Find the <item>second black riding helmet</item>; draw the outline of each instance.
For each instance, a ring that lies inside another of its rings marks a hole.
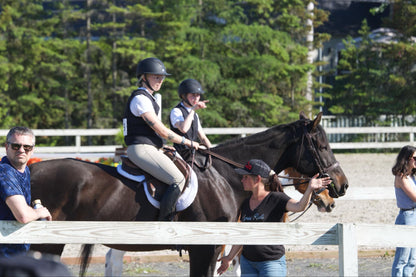
[[[183,81],[182,81],[179,86],[178,89],[178,93],[180,98],[184,98],[185,95],[189,93],[204,94],[205,92],[202,88],[201,84],[196,80],[194,79],[187,79]]]

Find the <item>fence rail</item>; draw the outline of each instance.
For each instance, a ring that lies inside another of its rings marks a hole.
[[[358,276],[358,246],[389,247],[416,247],[416,226],[369,224],[357,224],[349,223],[345,224],[317,223],[252,223],[230,222],[127,222],[95,221],[91,222],[81,221],[37,221],[26,224],[21,224],[15,221],[0,221],[0,243],[67,244],[148,244],[151,236],[152,244],[163,245],[190,245],[201,244],[205,245],[262,244],[307,245],[339,245],[339,276]]]
[[[416,127],[347,127],[343,128],[335,127],[326,127],[325,130],[329,137],[332,149],[375,149],[400,148],[407,144],[416,146],[415,139]],[[58,146],[50,147],[40,146],[36,148],[36,153],[114,153],[116,148],[122,147],[120,145],[107,145],[87,146],[81,144],[81,138],[87,136],[116,136],[120,131],[120,129],[34,129],[35,136],[66,136],[75,138],[75,145],[71,146]],[[242,127],[238,128],[203,128],[207,135],[234,135],[245,136],[263,131],[267,129],[263,127],[250,128]],[[376,141],[367,142],[363,141],[359,142],[331,141],[331,136],[349,135],[347,134],[361,134],[373,135],[376,137]],[[406,134],[406,140],[402,141],[385,141],[377,138],[392,134]],[[0,136],[6,136],[8,130],[1,129]],[[4,149],[0,149],[0,153],[4,153]]]

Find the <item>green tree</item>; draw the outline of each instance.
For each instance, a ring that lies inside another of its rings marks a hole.
[[[58,85],[56,74],[50,75],[58,70],[60,63],[56,62],[60,57],[59,53],[55,52],[54,41],[47,39],[51,34],[52,30],[50,20],[43,18],[48,16],[43,9],[40,1],[2,1],[2,12],[0,16],[0,23],[2,30],[2,36],[0,54],[3,60],[1,86],[3,97],[7,100],[1,104],[2,109],[8,109],[7,113],[1,113],[5,117],[1,120],[3,128],[8,128],[12,125],[28,125],[34,129],[44,123],[49,124],[53,123],[53,118],[59,118],[62,112],[60,105],[50,106],[48,104],[52,102],[56,103],[60,102],[59,97],[51,93],[46,97],[42,93],[54,91]],[[49,112],[45,114],[36,113],[49,107]]]
[[[299,111],[309,104],[302,95],[306,85],[307,72],[315,67],[307,62],[307,48],[304,41],[306,21],[310,16],[306,10],[307,0],[263,1],[252,0],[241,2],[226,0],[124,0],[86,1],[79,7],[73,5],[72,1],[12,1],[0,0],[2,11],[0,15],[0,73],[0,84],[1,94],[0,115],[3,128],[19,124],[37,128],[103,128],[119,126],[126,100],[136,85],[135,68],[140,59],[152,56],[160,58],[173,76],[167,78],[161,92],[163,96],[163,119],[165,123],[171,108],[178,102],[177,87],[183,79],[194,78],[200,81],[207,92],[206,96],[210,101],[210,107],[200,113],[205,126],[268,126],[297,119]],[[325,19],[325,14],[316,9],[315,23]],[[55,139],[51,144],[64,143]],[[316,43],[324,36],[317,35]],[[88,17],[91,23],[87,29]]]
[[[402,119],[406,115],[415,114],[416,100],[414,91],[416,73],[414,69],[416,62],[416,46],[412,43],[401,41],[392,41],[391,43],[379,42],[374,41],[370,36],[370,30],[364,21],[360,32],[361,40],[355,41],[351,38],[345,41],[346,48],[341,53],[341,57],[337,70],[339,73],[333,86],[329,93],[332,97],[329,102],[330,110],[333,114],[356,115],[364,115],[371,120],[376,120],[379,115],[403,115]],[[394,37],[398,39],[400,35]]]
[[[391,2],[390,4],[392,8],[391,16],[383,19],[384,26],[392,28],[402,34],[401,40],[409,41],[411,38],[416,36],[416,0],[396,0]]]
[[[260,126],[271,125],[296,119],[300,110],[308,104],[301,93],[306,86],[306,73],[314,67],[307,62],[307,47],[299,43],[294,39],[302,36],[306,31],[299,32],[306,20],[306,1],[285,1],[288,9],[283,9],[280,1],[248,1],[236,3],[232,1],[206,0],[202,1],[180,1],[175,5],[167,1],[161,1],[160,11],[164,13],[163,22],[158,28],[164,32],[163,40],[158,40],[157,44],[166,57],[177,84],[185,78],[197,78],[207,91],[206,97],[210,100],[209,109],[201,111],[205,126]],[[178,100],[175,87],[168,83],[163,90],[163,96],[170,95],[168,105],[163,105],[172,107]],[[298,25],[288,23],[285,27],[279,25],[279,19],[290,13],[291,19],[297,18]],[[289,2],[295,3],[297,10],[303,8],[304,12],[300,19]],[[289,29],[294,31],[290,34],[286,33]],[[268,101],[263,101],[262,96]]]

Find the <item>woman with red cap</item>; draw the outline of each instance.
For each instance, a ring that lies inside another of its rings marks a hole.
[[[283,192],[282,186],[275,172],[262,160],[252,159],[242,168],[235,169],[236,173],[243,176],[241,180],[245,191],[249,191],[253,194],[244,201],[240,209],[240,220],[243,222],[282,222],[286,212],[301,212],[306,208],[310,200],[313,191],[325,188],[332,182],[329,177],[319,178],[317,173],[310,181],[307,189],[300,200],[296,200],[291,198]],[[228,268],[231,262],[238,253],[242,250],[242,254],[240,258],[241,272],[241,276],[286,276],[286,270],[285,249],[283,245],[234,245],[227,256],[220,258],[221,264],[217,271],[218,275],[224,273]]]

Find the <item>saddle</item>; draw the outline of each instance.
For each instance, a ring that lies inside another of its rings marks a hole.
[[[122,165],[121,164],[123,170],[128,173],[135,176],[139,176],[143,175],[145,178],[142,184],[144,183],[147,185],[147,189],[150,193],[153,198],[159,201],[161,200],[163,195],[167,188],[170,184],[166,184],[162,182],[147,172],[140,168],[135,164],[126,156],[122,155],[121,157]],[[170,149],[164,148],[164,154],[170,158],[185,177],[185,185],[181,193],[188,187],[190,179],[191,170],[187,163],[182,159],[178,157],[176,151]]]

